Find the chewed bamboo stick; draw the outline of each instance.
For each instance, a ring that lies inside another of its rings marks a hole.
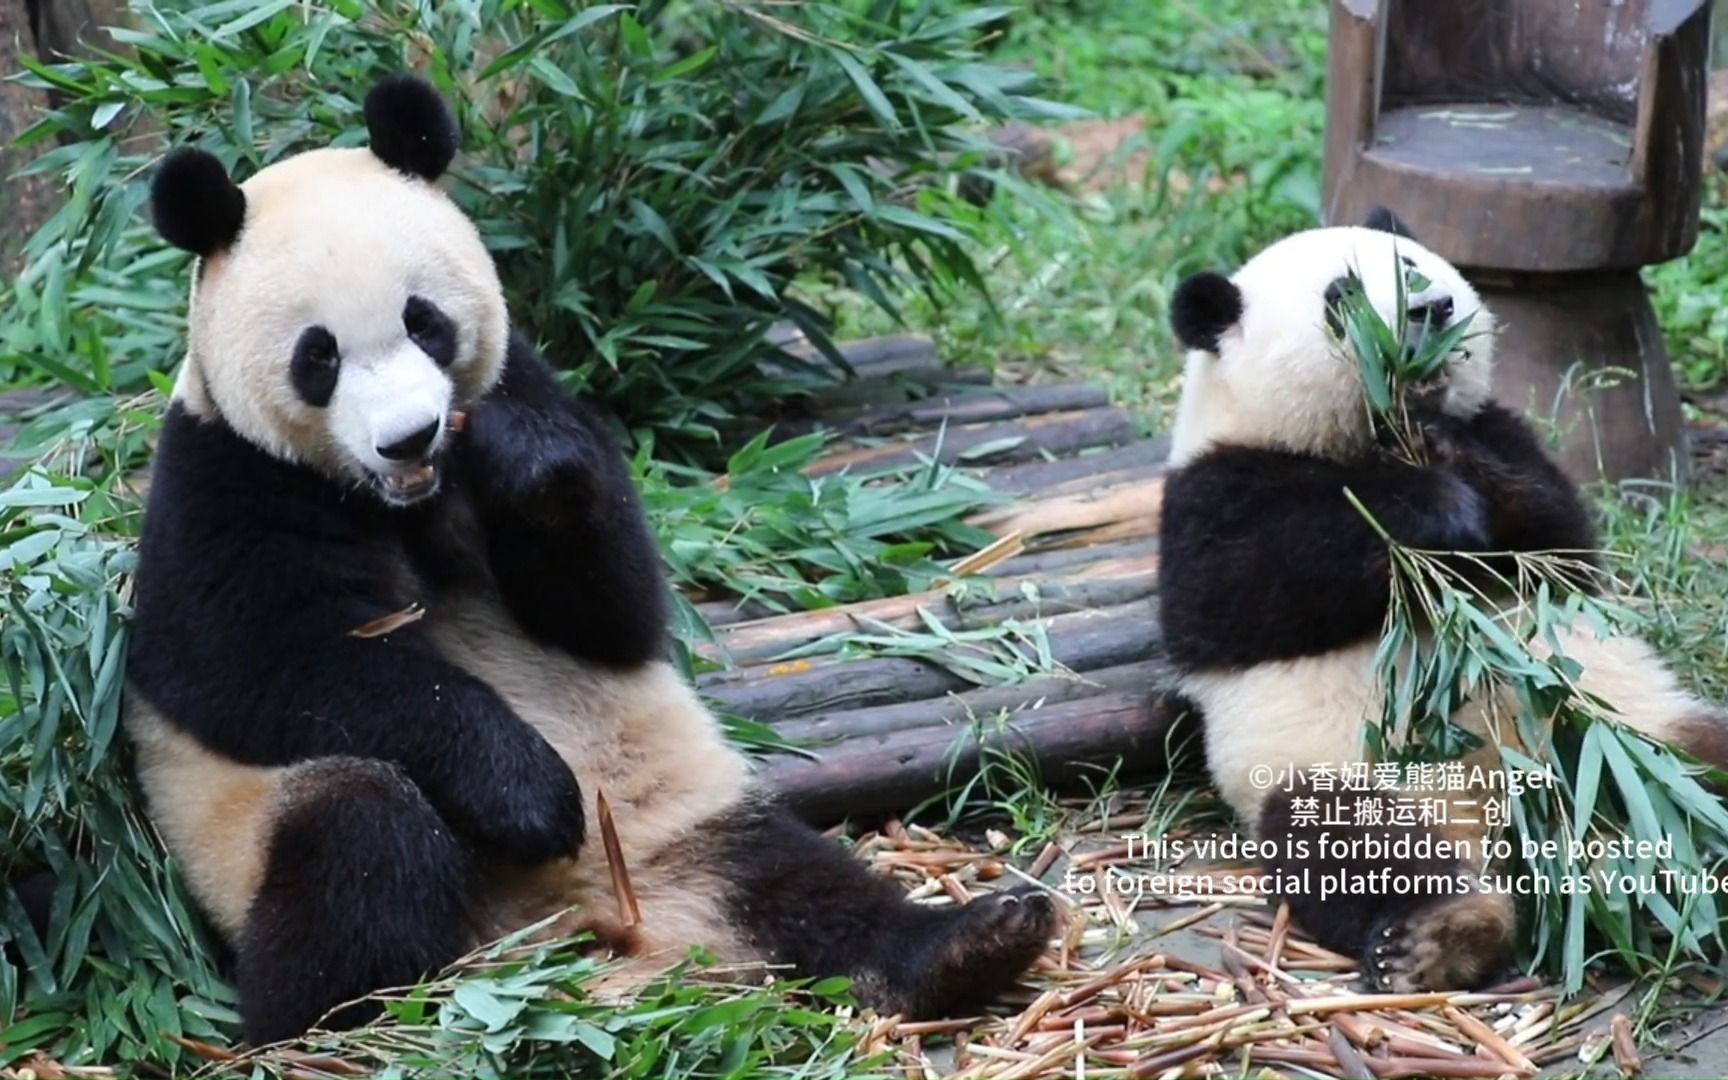
[[[1511,1045],[1490,1027],[1469,1013],[1449,1005],[1442,1008],[1442,1014],[1462,1033],[1473,1040],[1482,1048],[1515,1070],[1528,1075],[1539,1071],[1536,1065],[1517,1048]]]

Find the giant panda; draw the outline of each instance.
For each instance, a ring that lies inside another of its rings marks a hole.
[[[370,148],[311,150],[272,164],[237,185],[214,156],[189,148],[167,156],[152,181],[151,210],[161,236],[196,255],[186,352],[155,453],[136,574],[124,713],[151,816],[207,914],[231,947],[245,1035],[257,1044],[366,1018],[355,998],[416,980],[495,936],[571,911],[556,926],[657,970],[701,948],[722,961],[786,964],[794,976],[851,976],[858,999],[884,1012],[926,1017],[972,1009],[1015,980],[1043,950],[1057,919],[1046,894],[1009,890],[951,908],[924,907],[779,807],[666,659],[666,584],[620,449],[593,409],[565,393],[547,362],[509,322],[497,272],[474,226],[435,184],[458,148],[455,121],[429,83],[406,74],[381,81],[364,100]],[[594,823],[599,796],[608,800],[641,920],[624,920]]]
[[[1306,890],[1285,892],[1294,918],[1325,945],[1360,959],[1370,983],[1396,992],[1466,988],[1504,972],[1516,923],[1510,895],[1482,887],[1482,828],[1446,814],[1375,822],[1387,808],[1384,791],[1338,791],[1343,768],[1369,761],[1365,734],[1383,706],[1374,661],[1390,598],[1388,546],[1343,494],[1350,490],[1396,540],[1414,548],[1462,552],[1568,551],[1588,561],[1597,545],[1591,519],[1575,487],[1546,455],[1531,424],[1491,399],[1494,318],[1456,268],[1421,245],[1392,213],[1377,209],[1364,227],[1318,227],[1268,246],[1230,276],[1202,272],[1182,280],[1171,299],[1172,328],[1187,352],[1163,505],[1159,585],[1165,643],[1182,692],[1202,717],[1209,772],[1223,797],[1264,846],[1272,884],[1306,881]],[[1419,288],[1407,298],[1408,331],[1471,322],[1463,346],[1411,402],[1434,464],[1417,468],[1393,457],[1369,409],[1354,357],[1341,342],[1335,305],[1352,273],[1383,320],[1395,320],[1397,278],[1409,272]],[[1562,635],[1567,655],[1583,665],[1580,688],[1617,710],[1621,721],[1717,764],[1728,764],[1728,728],[1719,712],[1685,692],[1644,642],[1580,631]],[[1453,719],[1485,739],[1469,764],[1495,762],[1487,704],[1466,702]],[[1378,858],[1340,844],[1400,836],[1448,843],[1413,845],[1410,857]],[[1363,892],[1321,899],[1316,883],[1324,873],[1351,875]],[[1438,793],[1450,801],[1471,802],[1474,791]],[[1319,858],[1321,833],[1331,833],[1327,859]],[[1434,886],[1400,892],[1399,880]]]

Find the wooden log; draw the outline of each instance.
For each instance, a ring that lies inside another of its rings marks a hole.
[[[838,349],[860,378],[884,378],[895,376],[938,377],[947,369],[939,357],[933,338],[919,334],[897,334],[857,340],[840,344]],[[788,350],[808,356],[817,356],[816,350],[806,342],[802,347]]]
[[[106,30],[111,27],[129,27],[132,22],[125,0],[40,0],[34,4],[23,4],[18,7],[32,8],[39,54],[48,61],[90,55],[95,49],[110,50],[117,47]]]
[[[1026,553],[1003,562],[985,572],[989,576],[1009,577],[1048,573],[1099,560],[1115,558],[1131,558],[1158,554],[1159,542],[1155,535],[1075,548],[1060,548]]]
[[[1053,533],[1035,538],[1028,548],[1038,552],[1079,548],[1125,540],[1157,536],[1161,520],[1158,515],[1143,515],[1127,518],[1095,527],[1067,533]]]
[[[742,598],[729,598],[721,600],[705,601],[694,605],[695,609],[711,629],[717,630],[723,627],[747,621],[773,617],[783,614],[772,609],[758,601]]]
[[[976,685],[928,660],[890,657],[849,661],[809,660],[711,673],[698,677],[698,690],[723,711],[767,721],[831,711],[922,700],[973,689]],[[1082,672],[1149,659],[1158,653],[1160,633],[1155,601],[1148,599],[1113,607],[1055,616],[1047,621],[1045,631],[1054,661],[1073,671]]]
[[[852,408],[926,398],[931,390],[946,386],[988,385],[992,380],[989,372],[977,366],[951,367],[942,361],[932,340],[924,335],[904,334],[865,339],[837,345],[853,372],[834,384],[798,388],[786,404],[793,415],[808,416],[823,409]],[[834,370],[831,362],[800,337],[784,345],[787,354],[820,370]],[[766,372],[794,377],[803,373],[795,363],[769,361],[763,365]]]
[[[1116,445],[1133,439],[1134,423],[1125,409],[1114,407],[1046,414],[1003,423],[964,425],[909,441],[898,441],[831,454],[812,463],[805,471],[815,477],[844,469],[877,470],[914,464],[927,458],[952,463],[984,456],[997,460],[1028,460],[1045,455],[1060,455],[1088,447]]]
[[[975,719],[988,720],[1004,710],[1014,711],[1111,693],[1126,693],[1171,685],[1171,671],[1164,661],[1156,659],[1090,671],[1078,676],[1044,678],[1009,686],[985,688],[924,701],[831,712],[808,717],[785,720],[774,725],[776,732],[790,741],[814,748],[839,741],[923,727],[946,726]]]
[[[1033,577],[1108,559],[1138,558],[1157,554],[1158,540],[1154,534],[1078,547],[1055,547],[1019,555],[996,564],[980,572],[980,577],[997,578]],[[695,607],[711,628],[717,630],[749,621],[778,617],[786,617],[787,613],[777,611],[758,601],[734,598],[697,603]]]
[[[929,727],[849,740],[818,752],[816,759],[790,755],[769,757],[759,767],[759,774],[805,819],[824,824],[848,815],[902,809],[965,783],[978,771],[981,746],[1023,755],[1036,765],[1042,779],[1053,784],[1075,781],[1119,765],[1122,776],[1144,775],[1164,768],[1183,707],[1149,689],[1140,692],[1108,694],[1068,701],[1020,712],[1004,725]]]
[[[1003,465],[986,471],[982,478],[994,491],[1010,494],[1021,494],[1049,488],[1058,484],[1120,470],[1164,464],[1168,459],[1169,439],[1159,438],[1137,440],[1116,448],[1055,460]]]
[[[982,584],[997,599],[958,604],[949,589],[933,590],[842,606],[760,619],[727,627],[714,643],[698,644],[697,653],[707,659],[739,665],[759,664],[834,635],[868,629],[863,619],[909,628],[920,625],[920,608],[951,628],[972,628],[993,625],[1010,618],[1024,618],[1124,604],[1150,595],[1156,589],[1157,556],[1135,558],[1097,561],[1055,577],[1033,575],[995,580]],[[1022,593],[1026,587],[1036,588],[1035,599]]]
[[[1160,483],[1169,470],[1164,463],[1109,470],[1054,483],[1048,486],[1029,491],[1013,493],[1026,501],[1042,501],[1065,496],[1081,494],[1134,482],[1149,483]]]
[[[832,414],[776,423],[776,436],[801,434],[821,428],[842,437],[881,437],[913,431],[934,429],[946,421],[950,426],[986,422],[1054,412],[1087,410],[1110,405],[1107,389],[1088,383],[1066,383],[1050,385],[976,389],[964,386],[918,400],[873,407],[848,414]]]
[[[1003,537],[1016,530],[1026,530],[1029,546],[1037,546],[1037,534],[1106,524],[1123,517],[1138,518],[1155,509],[1161,490],[1162,464],[1144,464],[1057,482],[1038,492],[1039,502],[994,508],[969,520]],[[983,571],[990,576],[1028,573],[1112,557],[1110,549],[1091,555],[1083,548],[1018,556]],[[696,610],[712,629],[749,621],[787,615],[759,602],[734,597],[696,603]],[[1140,545],[1132,554],[1148,554],[1156,549],[1142,541],[1129,541]],[[1144,536],[1144,528],[1131,535]],[[1107,536],[1100,540],[1100,546],[1109,541]],[[1025,569],[1004,570],[1011,566]]]
[[[1021,505],[993,508],[968,518],[967,522],[999,536],[1017,532],[1029,537],[1101,526],[1146,517],[1156,519],[1160,513],[1163,485],[1161,476],[1150,479],[1135,478],[1121,484]]]

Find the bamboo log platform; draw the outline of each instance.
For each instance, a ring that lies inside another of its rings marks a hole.
[[[695,652],[716,669],[698,677],[698,688],[720,711],[766,724],[800,752],[768,754],[758,770],[801,814],[819,823],[903,809],[969,783],[992,753],[1015,753],[1057,784],[1116,769],[1128,777],[1162,771],[1180,728],[1181,705],[1167,692],[1156,600],[1157,532],[1168,441],[1141,436],[1129,414],[1088,382],[997,387],[977,369],[945,367],[929,338],[898,335],[841,346],[854,377],[833,391],[792,399],[771,420],[775,440],[824,431],[834,440],[806,474],[882,475],[930,461],[969,469],[1004,499],[967,522],[996,538],[987,548],[952,563],[954,577],[927,591],[792,614],[774,613],[748,600],[705,598],[696,606],[715,634]],[[923,637],[923,652],[879,647],[896,633]],[[963,660],[974,652],[989,652],[999,678],[988,678]],[[953,634],[951,649],[928,648],[930,634]],[[862,634],[878,648],[849,647]]]

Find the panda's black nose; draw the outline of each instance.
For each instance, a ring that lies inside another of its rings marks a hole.
[[[441,423],[435,419],[424,427],[390,444],[376,447],[377,453],[384,458],[393,461],[404,461],[417,459],[423,457],[439,434]]]

